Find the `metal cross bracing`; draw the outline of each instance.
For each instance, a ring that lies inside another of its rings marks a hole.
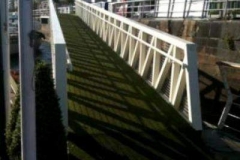
[[[151,28],[115,14],[109,12],[80,0],[76,0],[76,14],[100,37],[122,58],[132,67],[135,68],[137,73],[144,79],[171,104],[177,109],[196,130],[202,130],[202,125],[200,108],[199,95],[198,82],[197,63],[196,46],[192,43],[160,31]]]
[[[220,72],[223,80],[224,86],[226,90],[227,94],[227,100],[218,123],[218,127],[221,129],[226,128],[236,133],[240,134],[240,129],[239,125],[240,119],[240,95],[238,94],[233,93],[233,92],[229,84],[228,77],[227,68],[238,69],[240,69],[240,64],[236,63],[229,62],[225,61],[222,61],[217,63],[219,67]]]

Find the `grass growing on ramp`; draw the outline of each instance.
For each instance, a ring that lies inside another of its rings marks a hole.
[[[206,159],[205,154],[202,150],[202,146],[199,134],[193,131],[191,128],[175,110],[167,103],[150,87],[115,53],[90,30],[78,17],[71,15],[60,15],[61,24],[67,45],[73,65],[73,71],[68,74],[68,86],[69,122],[70,130],[68,139],[70,148],[70,159],[89,159],[132,160],[153,159],[151,160],[164,159]]]

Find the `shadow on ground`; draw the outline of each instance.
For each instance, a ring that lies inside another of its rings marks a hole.
[[[63,30],[72,61],[74,70],[68,74],[69,121],[70,131],[68,138],[69,142],[69,159],[93,159],[126,160],[130,159],[134,160],[151,159],[155,160],[160,159],[175,159],[179,160],[184,159],[208,159],[208,156],[201,141],[200,133],[194,132],[191,128],[175,110],[168,104],[151,88],[127,65],[90,30],[80,19],[75,16],[67,15],[61,15],[60,18]]]

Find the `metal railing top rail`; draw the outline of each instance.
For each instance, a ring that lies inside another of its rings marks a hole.
[[[62,44],[66,44],[62,30],[60,24],[55,8],[53,3],[52,0],[50,0],[49,3],[49,9],[50,19],[50,23],[52,35],[52,39],[54,43]]]
[[[50,0],[49,3],[49,9],[50,21],[50,25],[51,39],[53,42],[53,44],[62,44],[66,45],[65,39],[62,31],[58,17],[56,12],[55,7],[52,1],[53,0]],[[71,59],[69,55],[69,53],[66,47],[66,58],[67,58],[66,62],[68,70],[71,71],[73,67],[72,64]]]
[[[52,65],[53,76],[56,92],[59,98],[59,102],[62,114],[63,120],[63,124],[67,129],[68,125],[68,114],[67,93],[67,69],[71,69],[72,67],[71,61],[66,47],[66,43],[64,37],[58,17],[52,0],[49,0],[50,23],[50,29],[51,39],[50,37],[51,45]]]

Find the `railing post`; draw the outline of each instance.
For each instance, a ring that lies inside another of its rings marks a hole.
[[[185,53],[187,53],[184,61],[186,65],[187,64],[185,72],[186,72],[186,85],[188,101],[189,120],[192,124],[193,128],[197,130],[201,130],[202,128],[202,122],[199,97],[199,92],[198,75],[197,58],[196,45],[194,44],[187,44],[186,47]]]
[[[54,82],[56,90],[56,92],[59,98],[59,102],[62,115],[62,118],[63,124],[66,130],[67,130],[68,126],[68,115],[67,94],[67,57],[69,57],[68,53],[66,49],[66,45],[58,18],[55,10],[53,4],[54,3],[50,0],[49,2],[50,14],[51,20],[50,18],[51,36],[51,43],[52,61],[52,65]]]
[[[53,74],[55,85],[56,91],[59,98],[59,101],[62,114],[63,122],[63,124],[67,130],[68,124],[68,117],[67,92],[67,77],[66,56],[66,48],[65,44],[54,44],[54,51],[52,54],[53,66],[52,64],[53,70]]]
[[[167,13],[167,18],[171,17],[170,16],[170,10],[172,2],[172,0],[169,0]]]
[[[187,0],[185,0],[184,4],[183,17],[184,18],[186,18],[186,12]]]

